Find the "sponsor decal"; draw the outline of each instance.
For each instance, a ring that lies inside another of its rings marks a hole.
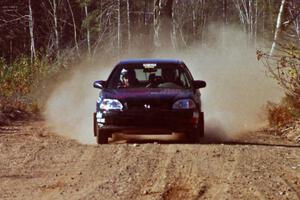
[[[151,68],[149,69],[154,68],[158,65],[154,63],[147,63],[143,64],[144,69],[145,68],[148,69]]]
[[[148,104],[144,104],[144,108],[146,109],[150,109],[152,107]]]

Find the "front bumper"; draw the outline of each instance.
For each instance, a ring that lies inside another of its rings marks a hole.
[[[115,132],[120,132],[138,134],[166,134],[174,132],[185,132],[189,130],[193,129],[197,127],[198,123],[203,121],[203,112],[199,112],[195,110],[134,110],[128,111],[112,111],[100,112],[96,113],[95,117],[96,117],[95,121],[100,129],[110,133]]]

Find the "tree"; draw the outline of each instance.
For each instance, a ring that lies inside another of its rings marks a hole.
[[[29,24],[30,41],[30,50],[31,54],[30,59],[31,57],[31,63],[33,63],[33,62],[36,57],[35,43],[34,36],[34,23],[32,11],[31,0],[28,0],[29,16],[28,18]]]
[[[233,0],[236,7],[239,13],[240,22],[242,23],[244,27],[244,31],[248,34],[249,38],[249,40],[256,41],[257,32],[258,14],[258,0]],[[255,3],[252,2],[256,1],[255,2]]]
[[[119,54],[127,49],[146,49],[150,52],[153,48],[176,49],[186,48],[196,43],[203,44],[202,48],[211,41],[216,41],[213,34],[209,34],[210,25],[220,25],[220,31],[223,35],[223,43],[225,37],[226,27],[232,24],[240,24],[249,36],[248,40],[254,41],[262,37],[269,41],[270,37],[277,39],[275,35],[280,35],[281,31],[274,28],[273,16],[277,15],[281,2],[277,1],[249,0],[187,0],[183,1],[177,0],[143,0],[139,1],[123,0],[47,0],[35,1],[29,0],[25,1],[19,0],[12,1],[2,0],[0,4],[0,46],[1,44],[0,55],[10,62],[20,55],[27,55],[33,61],[37,54],[47,58],[50,62],[54,62],[58,59],[74,59],[88,54],[92,58],[99,54]],[[286,5],[282,12],[294,19],[290,25],[293,29],[296,36],[300,36],[300,20],[296,17],[298,0],[285,0]],[[290,22],[285,20],[280,24],[286,24]]]
[[[122,32],[121,27],[121,0],[118,0],[117,4],[118,3],[117,7],[118,5],[118,7],[117,11],[118,9],[117,23],[118,21],[117,26],[118,24],[117,29],[117,41],[118,55],[120,55],[121,47],[121,30]]]
[[[79,47],[77,39],[77,28],[74,15],[73,10],[71,5],[70,0],[66,0],[70,11],[73,24],[73,25],[74,41],[76,50],[77,56],[80,57],[79,48]]]
[[[131,47],[131,27],[130,12],[131,12],[130,8],[131,2],[130,0],[126,0],[126,4],[127,20],[127,38],[128,48],[130,51]]]
[[[30,40],[28,31],[29,31],[28,24],[29,26],[29,20],[28,1],[15,1],[13,2],[4,0],[0,2],[0,41],[1,51],[0,49],[2,55],[8,63],[12,63],[16,57],[23,54],[27,54],[30,50]]]
[[[155,41],[154,39],[156,48],[157,47],[161,47],[165,49],[169,49],[170,48],[172,44],[171,40],[172,26],[173,5],[173,0],[155,0],[154,17]]]
[[[270,52],[270,56],[272,56],[276,45],[277,37],[278,39],[278,34],[280,30],[281,26],[283,13],[285,4],[285,0],[282,0],[281,3],[281,4],[278,14],[277,20],[275,33],[273,42]]]
[[[88,50],[88,55],[91,56],[91,47],[90,34],[90,30],[89,25],[87,25],[86,30],[86,38]],[[88,9],[88,5],[86,2],[84,5],[85,17],[87,18],[89,16]]]
[[[276,24],[276,29],[272,46],[270,53],[265,53],[261,51],[257,52],[258,59],[263,61],[265,65],[267,70],[273,79],[275,79],[280,86],[285,90],[286,94],[299,102],[299,110],[300,108],[300,45],[300,38],[297,32],[298,32],[297,20],[300,20],[300,4],[295,1],[290,1],[288,4],[286,0],[282,0],[279,10],[278,18]],[[282,14],[284,10],[289,10],[284,15]]]

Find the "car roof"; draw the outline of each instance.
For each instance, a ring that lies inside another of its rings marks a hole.
[[[148,63],[161,63],[161,64],[165,63],[172,64],[170,63],[175,64],[183,64],[183,61],[175,59],[169,59],[153,58],[140,58],[138,59],[128,59],[120,61],[118,64],[131,64]]]

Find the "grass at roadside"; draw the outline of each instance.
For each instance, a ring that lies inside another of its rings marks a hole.
[[[60,69],[57,65],[51,65],[44,59],[36,59],[32,65],[30,62],[30,58],[23,56],[19,57],[21,58],[16,59],[13,63],[9,64],[5,62],[5,60],[0,58],[0,124],[7,124],[9,121],[27,118],[39,115],[41,107],[43,106],[39,101],[40,96],[37,95],[39,90],[47,90],[47,82],[55,77],[59,73]]]

